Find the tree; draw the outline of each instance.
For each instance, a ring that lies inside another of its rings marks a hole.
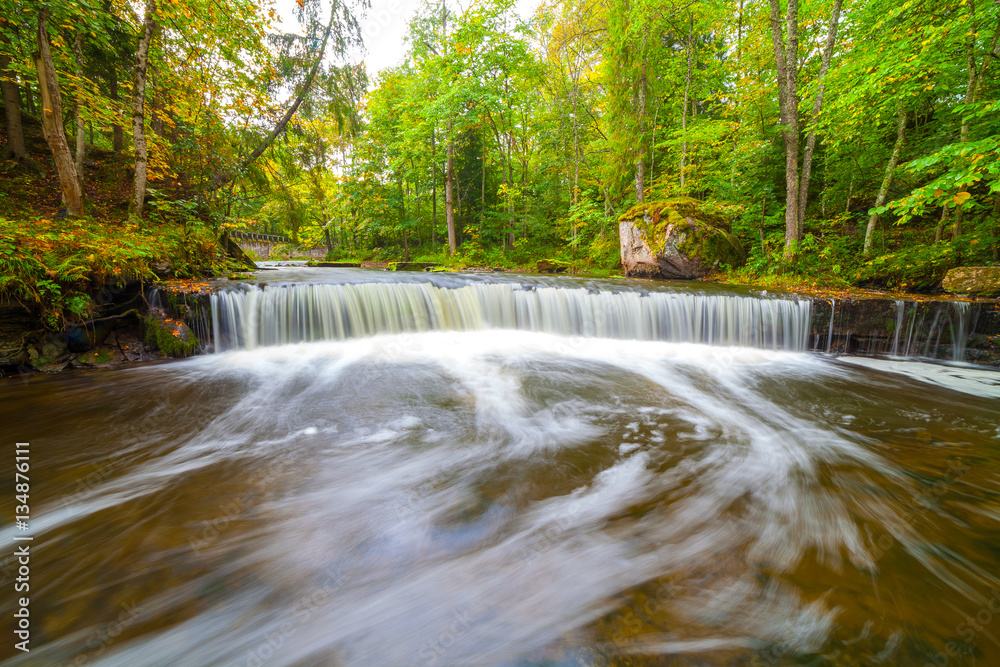
[[[10,68],[11,57],[7,50],[11,42],[10,38],[0,33],[0,43],[5,49],[0,55],[0,85],[5,106],[7,142],[4,158],[11,157],[23,164],[29,163],[25,148],[20,107],[20,97],[17,89],[15,75]]]
[[[798,221],[799,201],[799,118],[798,73],[799,69],[798,50],[798,0],[788,0],[786,15],[786,35],[782,31],[780,0],[770,0],[771,13],[770,20],[778,82],[780,117],[784,141],[786,202],[785,221],[785,255],[791,256],[800,238]]]
[[[894,173],[899,162],[905,139],[907,115],[901,104],[897,111],[898,118],[896,139],[890,159],[876,199],[875,205],[870,214],[866,229],[863,252],[866,256],[871,254],[875,229],[878,222],[880,209],[885,205],[892,182]]]
[[[130,206],[130,216],[141,219],[143,215],[146,191],[148,164],[148,157],[145,127],[145,104],[150,45],[157,27],[156,18],[156,0],[146,0],[141,35],[136,53],[133,88],[132,111],[132,126],[135,151],[135,169],[132,200]]]
[[[42,123],[45,137],[53,156],[63,195],[63,201],[70,217],[75,218],[82,216],[83,201],[81,187],[77,176],[74,162],[69,150],[63,126],[61,95],[51,51],[51,43],[47,26],[49,12],[47,8],[39,9],[37,25],[37,38],[38,50],[35,55],[35,60],[42,100]]]

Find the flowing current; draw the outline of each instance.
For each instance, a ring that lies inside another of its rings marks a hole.
[[[618,292],[511,284],[472,284],[457,288],[438,287],[429,283],[372,283],[284,285],[270,288],[223,292],[212,296],[214,341],[216,350],[244,349],[316,340],[340,340],[391,333],[451,330],[506,329],[533,331],[559,335],[640,340],[654,340],[804,351],[808,343],[812,302],[671,292]]]
[[[10,441],[32,442],[31,654],[19,654],[6,642],[2,657],[11,665],[661,665],[923,665],[1000,665],[1000,380],[995,372],[913,362],[837,360],[805,353],[809,308],[796,301],[727,294],[609,291],[565,283],[491,285],[471,279],[448,287],[425,282],[270,286],[218,294],[214,332],[218,353],[169,364],[0,384],[0,420]],[[4,589],[11,590],[17,567],[3,560]],[[11,546],[17,528],[4,524],[0,542]],[[9,593],[0,611],[10,619],[15,609]]]

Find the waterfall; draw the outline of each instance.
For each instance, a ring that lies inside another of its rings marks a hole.
[[[215,351],[221,351],[324,340],[340,340],[384,334],[441,330],[513,329],[575,336],[696,343],[802,351],[808,347],[812,310],[812,301],[669,292],[591,291],[584,289],[477,283],[446,289],[425,283],[369,283],[361,284],[290,284],[219,292],[211,297]]]
[[[831,298],[830,302],[831,306],[831,310],[828,333],[828,337],[826,349],[827,354],[831,353],[834,330],[834,324],[836,313],[836,300]]]
[[[967,302],[954,302],[955,319],[951,335],[953,343],[952,352],[954,361],[961,361],[965,360],[967,342],[970,334],[971,314],[971,305]]]
[[[899,356],[899,348],[900,338],[903,327],[905,315],[906,302],[901,300],[896,300],[895,303],[897,312],[896,317],[896,321],[894,329],[894,335],[892,348],[890,356],[897,357]]]

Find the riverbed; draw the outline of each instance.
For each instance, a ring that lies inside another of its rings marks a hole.
[[[286,290],[268,311],[265,290],[244,287],[219,298],[213,353],[185,361],[0,383],[0,420],[9,441],[1,461],[12,482],[15,440],[32,443],[31,654],[19,655],[5,643],[6,664],[196,665],[707,664],[1000,664],[1000,373],[918,360],[859,361],[809,352],[807,314],[798,302],[742,291],[643,290],[546,278],[531,283],[427,278],[313,281],[287,275],[269,287]],[[11,546],[18,530],[5,519],[0,542]],[[5,559],[4,587],[11,589],[11,560]],[[9,593],[1,610],[9,618],[15,605]]]

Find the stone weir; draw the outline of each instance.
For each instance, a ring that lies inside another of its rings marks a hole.
[[[223,288],[214,293],[186,294],[173,288],[159,296],[172,315],[186,320],[203,344],[203,351],[321,339],[353,337],[400,330],[495,327],[540,330],[558,333],[742,345],[781,349],[804,350],[828,354],[959,361],[1000,368],[1000,299],[960,300],[932,298],[896,298],[874,295],[828,298],[800,295],[712,296],[689,293],[606,293],[570,297],[558,294],[582,290],[527,290],[527,295],[514,288],[513,298],[497,285],[459,297],[442,288],[406,286],[407,294],[394,295],[392,287],[372,285],[372,294],[351,293],[350,301],[340,287],[326,286],[336,304],[331,308],[325,291],[304,286]],[[401,304],[406,316],[395,321],[391,315]],[[429,317],[422,319],[417,311],[426,305]],[[244,332],[252,330],[253,340],[248,343]],[[499,320],[491,311],[504,312]]]
[[[864,297],[860,298],[813,298],[813,313],[810,346],[812,350],[837,355],[874,356],[950,360],[1000,367],[1000,300],[900,299]]]
[[[560,334],[746,346],[843,355],[874,356],[968,362],[1000,368],[1000,299],[965,300],[894,298],[877,295],[827,298],[798,295],[724,295],[687,291],[600,291],[513,283],[471,284],[453,289],[424,284],[386,282],[356,285],[273,285],[263,287],[215,281],[207,283],[174,283],[158,286],[146,294],[147,309],[138,332],[127,329],[108,334],[96,326],[56,334],[40,332],[24,311],[7,310],[0,326],[0,370],[25,369],[34,344],[33,365],[36,370],[58,370],[67,366],[92,366],[191,354],[240,349],[313,340],[344,339],[386,333],[440,329],[512,328]],[[120,351],[122,343],[143,335],[154,350]],[[58,364],[39,365],[38,359],[59,352]]]

